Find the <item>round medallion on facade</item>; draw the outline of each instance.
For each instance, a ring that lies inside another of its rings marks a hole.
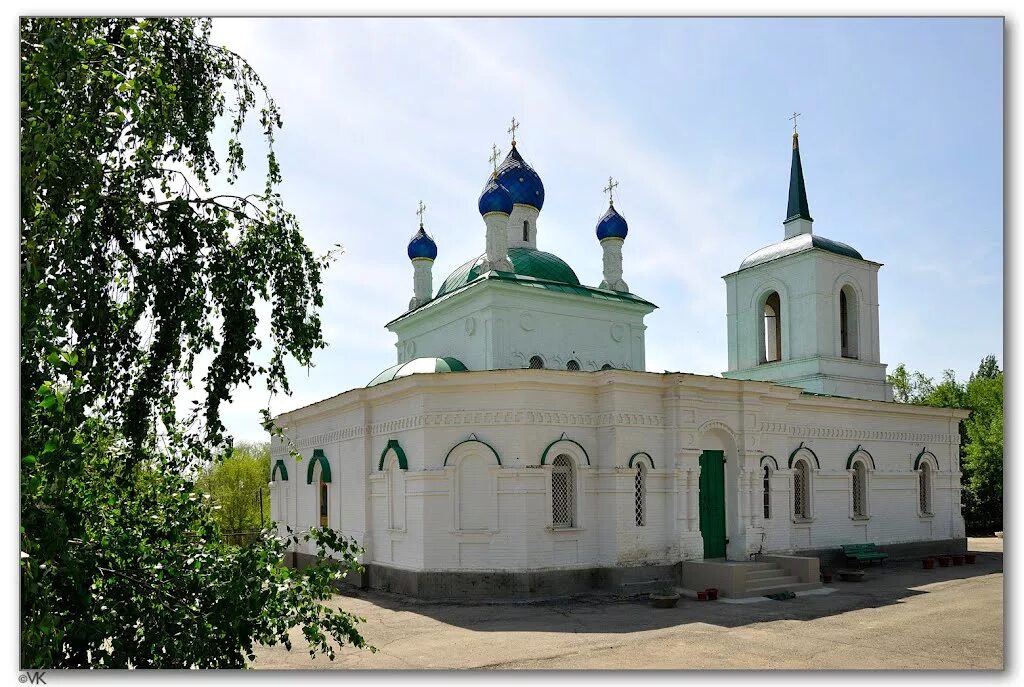
[[[475,333],[476,325],[476,321],[474,317],[468,317],[465,322],[465,330],[467,335],[471,336]]]
[[[613,323],[610,328],[610,332],[611,338],[617,342],[621,342],[625,335],[625,326],[620,323]]]
[[[523,312],[520,317],[520,327],[525,331],[533,331],[535,328],[535,322],[534,318],[532,314],[528,312]]]

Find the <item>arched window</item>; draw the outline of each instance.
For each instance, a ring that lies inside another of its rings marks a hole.
[[[543,359],[539,356],[535,355],[530,358],[529,363],[529,369],[541,369],[545,367]]]
[[[602,364],[601,370],[609,370],[613,369],[613,365],[607,363],[603,365]]]
[[[780,361],[782,357],[781,303],[779,293],[772,291],[765,300],[763,310],[763,337],[762,362],[768,363]]]
[[[552,525],[556,528],[570,528],[574,526],[575,520],[574,473],[572,459],[564,454],[559,454],[552,463]]]
[[[528,243],[529,239],[529,224],[528,220],[524,220],[523,225],[523,241]]]
[[[921,461],[919,469],[919,502],[920,514],[924,515],[928,515],[932,514],[931,484],[932,480],[932,469],[930,464],[926,461]]]
[[[321,474],[319,485],[319,521],[320,527],[329,527],[329,492],[328,487],[329,483],[324,481]]]
[[[841,357],[858,359],[858,318],[857,295],[848,284],[840,290],[840,335]]]
[[[566,369],[570,371],[578,371],[581,369],[578,361],[574,360],[569,360],[567,364]]]
[[[766,465],[763,468],[763,518],[766,520],[771,518],[771,468]]]
[[[639,527],[645,526],[646,522],[646,466],[644,462],[638,462],[636,469],[634,483],[635,524]]]
[[[793,492],[794,516],[798,519],[806,519],[810,517],[810,470],[807,461],[801,458],[796,461],[793,465]]]
[[[853,465],[851,485],[853,513],[854,517],[867,517],[867,479],[865,463],[861,460],[856,460]]]

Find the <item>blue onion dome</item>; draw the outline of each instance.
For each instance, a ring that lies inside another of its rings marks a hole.
[[[421,223],[418,231],[409,241],[407,253],[410,260],[418,258],[427,258],[434,260],[437,255],[437,247],[435,242],[425,231]]]
[[[628,233],[628,225],[624,217],[610,204],[606,213],[602,216],[597,225],[596,229],[596,233],[599,240],[611,237],[625,239]]]
[[[513,199],[509,192],[498,181],[496,176],[492,175],[485,186],[478,200],[478,208],[481,215],[485,215],[491,212],[500,212],[506,214],[510,214],[513,208]]]
[[[530,165],[526,163],[513,144],[511,151],[497,171],[497,180],[510,193],[513,203],[529,205],[539,210],[543,207],[545,194],[543,184],[539,176]]]

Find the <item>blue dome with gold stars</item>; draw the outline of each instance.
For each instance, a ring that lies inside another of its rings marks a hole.
[[[507,189],[499,183],[496,177],[492,175],[485,186],[478,200],[478,209],[481,215],[485,215],[491,212],[500,212],[506,214],[510,214],[513,208],[513,200],[511,195]]]
[[[606,213],[602,216],[597,225],[596,230],[597,239],[602,240],[610,237],[622,239],[625,239],[628,233],[628,225],[624,217],[615,209],[613,205],[610,205]]]
[[[421,224],[419,229],[409,241],[407,253],[410,260],[421,258],[435,259],[437,255],[437,247],[435,242],[425,231]]]
[[[512,198],[513,203],[529,205],[539,210],[543,207],[545,194],[543,184],[539,176],[530,165],[525,162],[513,143],[511,151],[497,171],[497,182],[506,189]]]

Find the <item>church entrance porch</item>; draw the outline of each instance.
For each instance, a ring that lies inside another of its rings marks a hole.
[[[725,491],[724,486],[724,450],[705,450],[699,457],[700,474],[699,481],[699,515],[700,531],[703,539],[705,559],[725,558],[726,552]]]
[[[802,591],[821,587],[818,558],[789,556],[761,556],[755,561],[732,561],[720,560],[682,561],[682,587],[692,592],[702,591],[708,588],[717,588],[721,596],[729,598],[755,597],[785,591]]]

